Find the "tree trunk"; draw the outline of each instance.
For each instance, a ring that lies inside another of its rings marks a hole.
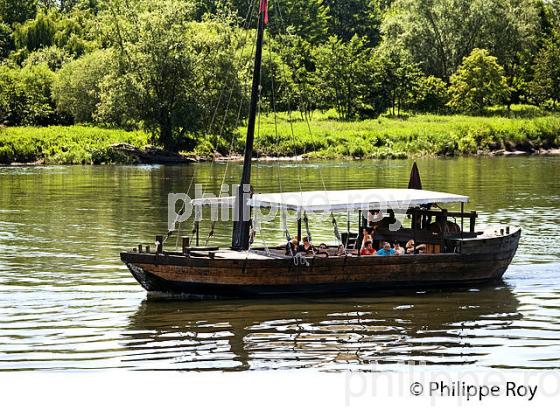
[[[165,150],[172,151],[177,151],[177,145],[173,139],[172,124],[170,118],[164,118],[160,123],[160,135],[159,140]]]

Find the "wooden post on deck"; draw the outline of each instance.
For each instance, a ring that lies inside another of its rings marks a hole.
[[[190,245],[190,238],[188,237],[182,237],[182,253],[185,255],[187,255],[191,252],[189,251]]]
[[[347,230],[348,238],[350,235],[351,226],[350,223],[350,211],[348,208],[347,213]]]
[[[465,238],[464,237],[463,233],[464,231],[464,204],[465,203],[461,202],[461,239]]]
[[[157,236],[156,237],[156,253],[159,254],[163,252],[163,236],[159,235]]]
[[[446,209],[442,209],[443,226],[442,228],[440,242],[440,253],[444,253],[445,241],[445,234],[448,216],[448,210]]]
[[[470,233],[474,233],[475,231],[475,223],[477,215],[475,211],[472,211],[470,215]]]
[[[359,210],[358,217],[358,233],[359,235],[362,229],[362,210]]]

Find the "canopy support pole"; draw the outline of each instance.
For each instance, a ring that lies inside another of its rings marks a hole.
[[[464,234],[464,204],[465,203],[461,202],[461,239],[465,238],[464,237],[463,232]]]
[[[363,242],[362,232],[363,228],[362,227],[363,223],[363,219],[362,210],[358,210],[358,235],[356,239],[356,244],[355,249],[356,247],[358,251],[357,256],[359,257],[361,256],[362,240]]]
[[[195,208],[194,221],[192,234],[196,235],[195,236],[195,244],[198,248],[199,244],[200,220],[202,219],[202,210],[201,206],[195,206]]]
[[[298,241],[302,242],[302,221],[301,214],[302,213],[298,212],[297,221],[297,233]]]
[[[417,215],[416,208],[413,208],[412,214],[413,228],[413,241],[414,243],[413,254],[417,254],[416,234],[417,228],[417,224],[416,219],[417,221]]]

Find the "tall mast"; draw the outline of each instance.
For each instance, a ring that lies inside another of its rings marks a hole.
[[[250,195],[250,190],[251,170],[255,127],[258,101],[260,92],[259,87],[260,87],[264,28],[268,21],[268,0],[260,0],[258,19],[258,27],[254,69],[253,74],[251,98],[244,157],[242,176],[236,198],[236,207],[233,208],[236,213],[234,220],[232,239],[232,249],[239,250],[245,250],[249,249],[249,241],[251,220],[250,219],[250,208],[247,204],[247,200]]]

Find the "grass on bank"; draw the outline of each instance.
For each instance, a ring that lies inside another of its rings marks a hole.
[[[429,114],[412,115],[399,118],[384,116],[379,118],[353,122],[343,122],[336,119],[334,112],[314,113],[309,127],[298,113],[293,113],[290,122],[288,114],[284,113],[277,116],[277,133],[273,115],[261,116],[260,133],[255,145],[259,155],[283,156],[304,155],[310,158],[405,158],[413,156],[434,155],[471,155],[483,151],[506,149],[529,145],[535,148],[551,148],[560,144],[560,115],[535,111],[532,115],[527,115],[526,107],[518,107],[516,115],[515,107],[509,117],[495,116],[437,115]]]
[[[0,127],[0,163],[7,163],[18,162],[25,163],[41,161],[47,164],[91,164],[114,163],[126,163],[131,160],[110,149],[111,145],[115,143],[127,143],[141,148],[148,143],[149,135],[140,131],[127,131],[116,129],[108,129],[99,127],[81,126],[75,126],[25,127]]]
[[[542,112],[537,109],[526,106],[516,106],[512,112],[492,111],[486,116],[442,115],[427,114],[411,115],[400,118],[385,116],[375,119],[351,122],[339,121],[333,111],[313,114],[309,127],[298,113],[293,113],[290,119],[287,113],[277,114],[277,133],[273,114],[263,115],[260,120],[260,130],[254,147],[259,156],[286,156],[303,155],[309,158],[405,158],[413,156],[438,155],[471,155],[479,152],[530,145],[535,148],[549,148],[560,146],[560,115]],[[127,143],[142,148],[149,143],[149,134],[142,132],[79,125],[73,126],[31,127],[0,127],[0,164],[35,162],[39,161],[49,164],[78,164],[131,163],[131,159],[110,148],[113,143]],[[215,149],[208,139],[203,139],[193,154],[212,156]],[[238,151],[242,151],[245,127],[241,125],[236,134]]]

